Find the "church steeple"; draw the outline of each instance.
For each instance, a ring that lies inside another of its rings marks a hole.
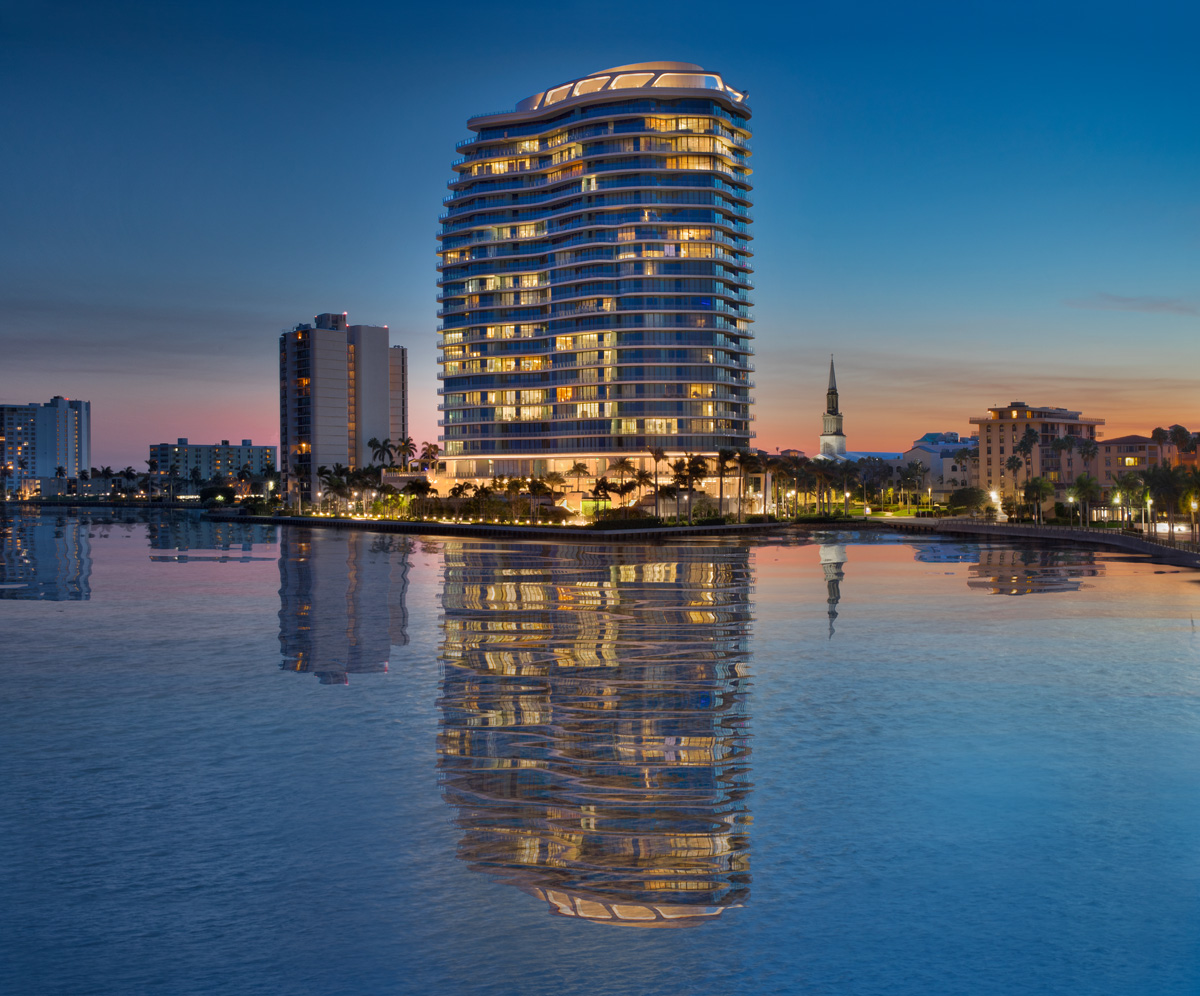
[[[827,394],[827,406],[826,413],[832,415],[839,415],[838,405],[839,403],[834,366],[833,354],[831,354],[830,370]]]
[[[823,427],[820,439],[820,455],[834,457],[843,457],[846,452],[845,436],[843,430],[843,417],[839,409],[839,399],[835,375],[833,356],[831,356],[829,379],[826,401],[826,410],[823,417]]]

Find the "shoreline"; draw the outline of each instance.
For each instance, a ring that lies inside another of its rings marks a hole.
[[[262,516],[206,511],[184,503],[133,504],[122,502],[0,502],[0,517],[12,509],[36,510],[39,514],[81,509],[139,511],[162,510],[199,512],[210,521],[317,528],[350,529],[413,535],[469,537],[517,540],[599,541],[666,540],[674,538],[736,536],[787,530],[806,531],[836,529],[889,529],[902,534],[990,537],[1007,540],[1037,540],[1085,546],[1114,548],[1145,555],[1171,565],[1200,569],[1200,551],[1122,533],[1090,528],[999,523],[962,518],[854,517],[817,522],[790,521],[597,529],[584,526],[562,525],[541,526],[497,523],[461,523],[441,521],[289,516]]]

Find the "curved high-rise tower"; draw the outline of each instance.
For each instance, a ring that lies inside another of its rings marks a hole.
[[[461,143],[439,238],[443,452],[449,475],[463,479],[565,472],[578,460],[600,473],[612,457],[629,456],[649,468],[648,448],[661,447],[672,457],[749,445],[751,390],[749,111],[745,95],[695,64],[663,62],[617,67],[564,83],[522,101],[515,111],[475,116],[467,122],[475,135]]]

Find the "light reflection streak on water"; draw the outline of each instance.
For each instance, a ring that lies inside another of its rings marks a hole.
[[[749,759],[747,712],[751,574],[746,547],[512,546],[450,542],[445,544],[442,661],[438,751],[444,790],[462,832],[457,855],[473,869],[486,872],[545,901],[553,914],[612,924],[670,927],[700,923],[746,901],[749,894],[748,813]]]

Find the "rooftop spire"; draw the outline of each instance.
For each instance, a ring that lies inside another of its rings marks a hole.
[[[834,368],[833,354],[831,354],[830,371],[828,389],[830,391],[836,391],[837,389]]]

